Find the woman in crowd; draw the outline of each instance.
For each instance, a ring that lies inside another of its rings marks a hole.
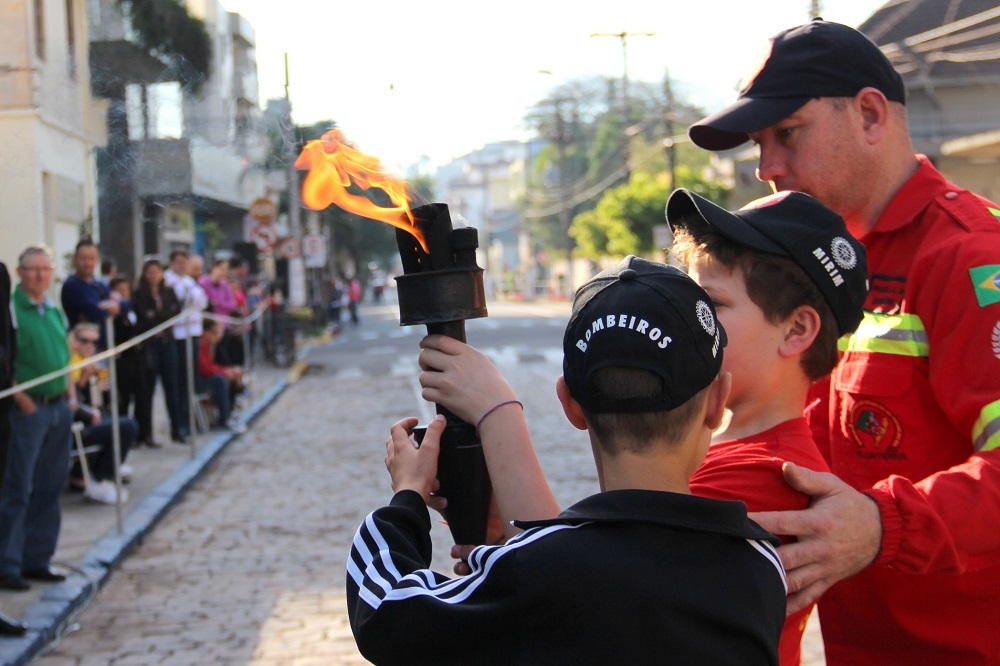
[[[171,429],[171,440],[180,443],[189,443],[186,424],[180,423],[179,412],[178,360],[172,330],[169,326],[144,343],[146,360],[145,379],[135,410],[140,429],[139,442],[154,448],[158,446],[153,438],[152,421],[152,405],[157,379],[161,382]],[[144,263],[133,294],[132,305],[137,317],[139,333],[145,332],[181,313],[181,305],[175,293],[164,281],[164,268],[158,259],[149,259]]]
[[[210,311],[215,314],[232,317],[241,317],[238,308],[238,303],[229,282],[229,263],[225,260],[216,260],[212,265],[208,273],[200,277],[198,281],[208,297]],[[229,348],[229,327],[227,323],[222,323],[223,343],[216,346],[216,362],[225,365],[232,365],[233,363],[228,354]]]

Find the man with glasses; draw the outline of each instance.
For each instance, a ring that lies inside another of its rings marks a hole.
[[[12,431],[4,480],[0,492],[0,588],[18,591],[30,589],[29,580],[57,583],[66,577],[50,568],[57,543],[61,519],[60,497],[67,481],[72,407],[76,407],[75,390],[64,374],[15,394],[11,420]],[[20,281],[13,293],[12,308],[17,334],[15,381],[19,385],[66,368],[70,357],[63,314],[47,295],[53,272],[52,253],[46,246],[34,245],[27,248],[19,257],[17,271]]]

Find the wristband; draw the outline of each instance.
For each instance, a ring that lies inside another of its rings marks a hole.
[[[523,405],[519,400],[514,399],[501,402],[489,409],[478,421],[475,427],[477,432],[479,431],[480,427],[487,417],[489,416],[501,407],[512,404],[516,404],[521,407],[523,412]]]

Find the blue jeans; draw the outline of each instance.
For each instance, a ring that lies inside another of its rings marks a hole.
[[[223,376],[217,375],[215,376],[199,378],[197,388],[200,393],[206,391],[210,394],[215,405],[218,410],[219,426],[225,426],[230,418],[231,411],[231,407],[229,391],[229,381]]]
[[[157,378],[161,381],[171,429],[171,433],[186,433],[188,429],[187,424],[180,421],[178,404],[180,397],[177,378],[178,374],[176,348],[172,340],[164,342],[157,339],[151,339],[145,343],[147,365],[143,390],[136,406],[135,415],[140,427],[140,439],[148,440],[152,438],[153,431],[152,420],[154,395]]]
[[[86,427],[81,434],[83,446],[100,445],[102,449],[94,455],[90,468],[94,481],[114,480],[113,422],[110,417],[105,417],[100,424]],[[119,417],[120,448],[121,462],[123,463],[138,437],[139,425],[134,419],[127,417]],[[82,469],[77,475],[82,477]]]
[[[12,408],[11,419],[12,432],[9,445],[6,470],[0,495],[0,575],[9,576],[49,566],[57,544],[61,520],[60,498],[66,484],[69,467],[71,412],[65,401],[50,404],[36,404],[36,412],[27,416],[16,407]]]

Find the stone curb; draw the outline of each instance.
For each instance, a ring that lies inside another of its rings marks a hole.
[[[64,582],[53,585],[26,611],[21,619],[30,629],[22,638],[4,638],[0,643],[0,665],[5,666],[25,666],[62,634],[63,629],[87,606],[111,575],[114,568],[143,539],[237,435],[223,432],[212,436],[200,445],[194,458],[185,462],[169,477],[152,491],[125,517],[121,535],[115,528],[98,540]],[[304,362],[302,367],[270,388],[240,416],[240,422],[248,426],[290,385],[295,382],[304,370]]]

